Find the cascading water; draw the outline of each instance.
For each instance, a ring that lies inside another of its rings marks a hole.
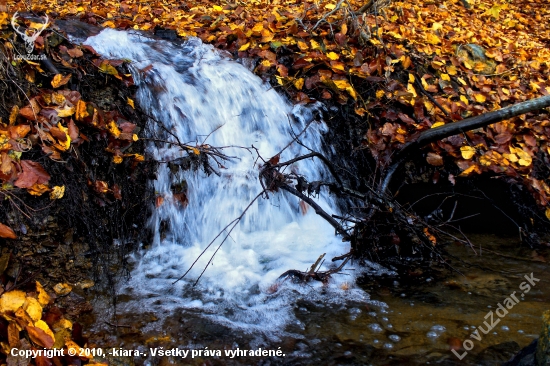
[[[155,209],[149,223],[155,233],[154,244],[138,258],[130,282],[120,291],[134,295],[135,300],[128,304],[129,308],[155,310],[160,314],[172,312],[177,309],[194,309],[215,320],[233,327],[266,332],[281,330],[292,318],[291,298],[301,295],[329,302],[350,298],[364,301],[369,297],[353,286],[354,270],[347,270],[347,275],[336,275],[328,287],[295,285],[287,281],[273,294],[273,286],[279,275],[290,269],[307,270],[322,253],[329,259],[347,252],[347,245],[334,235],[334,229],[311,210],[305,214],[300,211],[298,199],[284,192],[270,193],[269,199],[259,199],[254,203],[217,253],[196,287],[192,286],[219,244],[219,239],[211,246],[182,281],[173,284],[191,265],[203,250],[226,225],[239,216],[249,203],[262,189],[258,176],[260,164],[255,151],[243,149],[255,146],[263,158],[270,159],[292,140],[292,130],[297,134],[312,122],[300,140],[312,149],[321,151],[321,133],[327,128],[320,118],[321,104],[293,107],[275,91],[244,67],[197,39],[191,39],[181,45],[150,38],[138,33],[106,29],[85,42],[105,57],[132,60],[134,78],[138,88],[136,97],[140,106],[183,142],[196,141],[218,147],[235,146],[224,149],[224,154],[237,157],[219,169],[219,175],[197,171],[173,172],[167,164],[161,164],[156,179],[152,183],[157,194],[164,198],[163,204]],[[179,148],[158,142],[149,144],[148,153],[160,161],[167,161],[186,156]],[[292,168],[312,181],[330,177],[322,165],[312,160],[296,163]],[[295,142],[281,154],[281,162],[309,152]],[[187,186],[188,205],[184,207],[174,196],[171,187]],[[335,206],[328,195],[322,192],[316,201],[329,213]],[[152,127],[151,135],[170,137],[161,127]],[[345,291],[340,288],[344,281],[350,283],[350,289]]]

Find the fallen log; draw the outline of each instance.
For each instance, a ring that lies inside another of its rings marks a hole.
[[[393,175],[402,164],[407,161],[410,155],[418,150],[422,147],[428,144],[456,134],[462,133],[486,126],[523,114],[548,107],[550,106],[550,95],[519,103],[491,112],[457,122],[451,123],[422,132],[416,140],[406,143],[403,148],[399,151],[394,159],[392,164],[387,170],[383,181],[379,189],[380,194],[386,194]]]

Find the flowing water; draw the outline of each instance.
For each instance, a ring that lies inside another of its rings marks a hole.
[[[294,286],[288,281],[273,294],[277,278],[289,269],[307,270],[324,252],[332,266],[331,258],[345,253],[350,247],[334,234],[334,229],[311,210],[304,213],[295,197],[283,192],[269,193],[269,198],[253,199],[263,190],[257,176],[263,162],[283,150],[280,162],[311,152],[296,143],[289,145],[293,135],[305,130],[299,139],[312,150],[322,151],[321,135],[326,128],[320,103],[294,107],[274,90],[244,67],[197,39],[191,39],[182,45],[151,39],[141,34],[107,29],[85,42],[105,57],[131,60],[134,78],[138,88],[136,98],[142,109],[164,125],[153,124],[148,136],[179,141],[193,146],[205,144],[224,148],[222,152],[234,158],[219,165],[212,162],[217,172],[208,175],[202,171],[176,171],[167,164],[162,164],[153,183],[156,194],[163,199],[163,203],[155,209],[149,223],[155,235],[152,247],[137,258],[131,281],[122,291],[140,300],[128,305],[140,308],[155,309],[160,314],[178,309],[199,309],[202,314],[221,323],[251,331],[278,332],[294,319],[288,305],[297,294],[318,296],[338,302],[346,299],[367,300],[369,296],[352,285],[357,271],[346,267],[348,273],[321,290],[321,285]],[[155,142],[150,144],[148,151],[158,161],[177,161],[188,154],[177,146]],[[305,176],[311,181],[330,178],[325,168],[312,159],[292,165],[288,170]],[[335,204],[323,190],[316,201],[328,212],[332,212]],[[251,201],[255,201],[232,232],[226,226],[239,216]],[[183,191],[189,204],[183,204],[174,193],[174,186]],[[201,256],[184,279],[174,284],[192,265]],[[207,266],[197,286],[191,286]],[[349,289],[345,291],[339,289],[345,280]]]
[[[163,140],[178,138],[183,143],[193,146],[206,144],[224,148],[222,153],[235,158],[213,165],[217,172],[208,175],[201,170],[184,172],[169,164],[161,164],[156,180],[150,183],[163,202],[156,207],[149,223],[155,234],[154,241],[147,249],[135,256],[131,280],[119,289],[119,322],[133,326],[115,337],[110,329],[99,331],[94,338],[97,344],[144,349],[159,345],[191,349],[228,349],[244,346],[282,347],[286,354],[283,364],[303,364],[304,360],[337,364],[454,364],[457,360],[449,351],[484,321],[486,312],[518,287],[524,274],[534,272],[543,279],[523,303],[477,344],[465,364],[479,364],[476,357],[485,347],[509,341],[525,346],[538,335],[540,313],[549,308],[547,252],[534,259],[513,259],[492,255],[476,256],[467,247],[451,247],[450,252],[471,264],[452,263],[462,273],[451,272],[448,267],[435,264],[432,269],[412,270],[401,277],[374,264],[361,268],[349,265],[326,286],[319,284],[297,285],[287,281],[275,288],[278,276],[290,269],[307,270],[323,252],[328,259],[346,252],[350,248],[334,234],[334,229],[312,211],[303,212],[296,198],[282,192],[272,192],[254,202],[220,248],[221,239],[229,232],[225,227],[241,214],[262,189],[257,176],[262,163],[257,154],[267,160],[285,148],[296,134],[306,129],[300,140],[313,150],[323,151],[322,134],[326,130],[321,103],[295,107],[240,64],[196,39],[177,44],[150,38],[142,34],[107,29],[85,41],[104,57],[131,60],[134,78],[138,87],[136,99],[142,109],[164,125],[152,124],[147,136]],[[149,144],[148,153],[160,161],[181,161],[187,154],[177,147],[156,141]],[[313,160],[299,162],[287,170],[306,176],[310,181],[331,178],[323,165]],[[495,251],[507,247],[518,256],[527,254],[515,239],[488,236],[471,239]],[[282,152],[280,160],[285,161],[310,151],[297,144],[292,144]],[[316,201],[331,214],[337,204],[323,190]],[[259,359],[217,361],[244,364],[258,363]],[[184,279],[174,283],[206,250]],[[207,267],[197,286],[192,285]],[[183,364],[181,358],[169,362]],[[213,361],[199,358],[192,362]],[[182,204],[182,191],[187,197]]]

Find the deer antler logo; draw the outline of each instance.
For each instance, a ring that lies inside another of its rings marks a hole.
[[[49,23],[49,18],[46,14],[45,21],[40,28],[35,28],[34,22],[27,30],[31,29],[33,34],[29,35],[25,32],[27,31],[22,31],[18,26],[16,22],[17,17],[18,13],[17,11],[13,16],[11,20],[11,24],[16,33],[20,35],[24,41],[26,46],[26,50],[28,54],[31,54],[34,48],[34,42],[46,28]]]

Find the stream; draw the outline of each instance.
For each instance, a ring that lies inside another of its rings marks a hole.
[[[142,350],[144,354],[152,347],[204,350],[243,349],[281,349],[285,357],[196,357],[192,359],[142,357],[136,364],[296,364],[311,363],[334,364],[485,364],[498,364],[539,336],[541,312],[550,309],[547,251],[532,252],[513,237],[473,234],[471,242],[488,250],[506,253],[507,258],[452,243],[447,244],[447,251],[468,264],[453,260],[453,269],[435,262],[429,270],[421,269],[398,275],[394,269],[367,262],[364,266],[349,264],[328,283],[295,284],[291,281],[277,282],[277,278],[288,269],[308,270],[321,254],[327,253],[322,271],[338,266],[329,259],[346,253],[350,247],[334,234],[334,229],[310,209],[306,210],[295,197],[283,192],[270,192],[268,198],[254,199],[263,190],[257,176],[263,162],[280,153],[281,162],[309,152],[306,147],[291,142],[294,134],[301,134],[303,144],[314,151],[323,151],[322,135],[326,130],[321,103],[294,106],[240,63],[194,38],[180,44],[152,38],[141,33],[106,29],[84,41],[106,58],[131,60],[132,73],[138,88],[135,100],[146,113],[164,125],[150,124],[148,154],[163,162],[152,184],[158,199],[148,224],[156,236],[133,259],[131,279],[118,288],[117,321],[130,326],[116,330],[98,325],[90,337],[98,345]],[[460,362],[452,353],[484,320],[485,315],[519,287],[525,275],[532,273],[539,281],[493,329],[474,342],[474,349]],[[216,171],[206,174],[202,169],[182,171],[177,165],[185,162],[188,154],[175,145],[162,142],[176,138],[189,146],[209,145],[221,148],[230,159],[213,165]],[[331,179],[323,165],[311,159],[295,163],[288,170],[306,176],[309,181]],[[336,203],[323,188],[315,201],[330,214],[335,212]],[[105,318],[113,311],[104,299],[95,299],[96,317]],[[494,352],[486,347],[505,344]],[[246,210],[239,222],[232,221]]]

